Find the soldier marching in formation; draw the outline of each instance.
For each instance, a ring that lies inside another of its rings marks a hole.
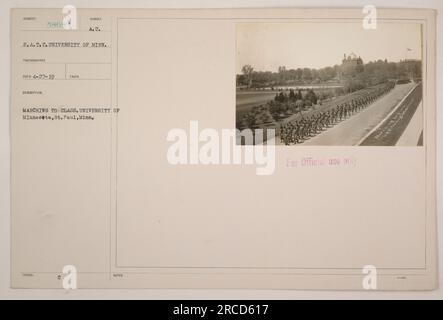
[[[360,97],[358,97],[329,109],[307,117],[302,117],[301,119],[290,121],[281,125],[280,130],[280,140],[286,145],[295,144],[300,143],[314,136],[324,130],[349,117],[365,108],[374,102],[374,101],[394,88],[395,83],[391,81],[381,87],[373,90]]]

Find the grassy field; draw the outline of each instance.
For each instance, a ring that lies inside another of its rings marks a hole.
[[[273,99],[278,91],[240,91],[236,93],[236,111],[237,117],[241,116],[245,113],[250,111],[253,107],[258,106],[262,104],[266,104],[269,101]]]
[[[268,102],[274,99],[275,95],[281,91],[277,90],[237,90],[236,95],[236,112],[237,118],[242,117],[246,113],[250,111],[257,106],[264,105]],[[320,88],[314,88],[315,95],[319,95],[323,92],[328,92],[331,96],[336,88],[334,87],[320,86]],[[311,87],[302,88],[303,94],[306,93],[306,89]],[[282,91],[289,94],[289,88]]]
[[[307,108],[306,110],[301,113],[292,114],[282,120],[275,121],[267,128],[273,127],[278,129],[281,123],[285,123],[294,120],[307,116],[314,115],[320,112],[326,111],[337,106],[339,104],[347,102],[362,96],[373,89],[375,87],[371,87],[353,92],[353,93],[331,98],[326,100],[323,100],[322,105],[317,104]],[[236,111],[236,121],[238,121],[247,113],[251,111],[255,106],[266,105],[269,101],[273,100],[278,91],[239,91],[236,96],[237,100]],[[323,89],[315,89],[314,91],[318,96],[322,90],[329,91],[329,93],[335,89],[328,88]]]

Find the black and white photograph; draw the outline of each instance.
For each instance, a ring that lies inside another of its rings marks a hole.
[[[423,106],[422,61],[423,52],[422,37],[422,25],[417,22],[398,22],[394,20],[379,21],[374,28],[364,28],[361,20],[349,21],[313,23],[309,22],[279,22],[241,23],[237,24],[236,63],[236,128],[240,130],[275,129],[276,145],[357,146],[423,146]]]

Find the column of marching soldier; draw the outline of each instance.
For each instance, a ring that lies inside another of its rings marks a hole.
[[[395,81],[390,81],[383,86],[366,93],[362,97],[355,98],[350,101],[338,105],[325,111],[320,112],[317,114],[284,123],[280,127],[280,136],[281,142],[287,145],[300,143],[312,137],[341,121],[346,119],[370,105],[376,100],[393,89],[395,85]]]

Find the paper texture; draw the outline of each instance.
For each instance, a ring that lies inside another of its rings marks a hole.
[[[436,288],[435,127],[435,15],[433,10],[377,9],[377,29],[364,29],[365,14],[359,9],[242,9],[192,10],[66,9],[15,9],[11,11],[11,66],[12,284],[13,288],[60,288],[66,281],[68,265],[75,268],[77,288],[229,288],[427,290]],[[260,130],[268,130],[260,140]]]

